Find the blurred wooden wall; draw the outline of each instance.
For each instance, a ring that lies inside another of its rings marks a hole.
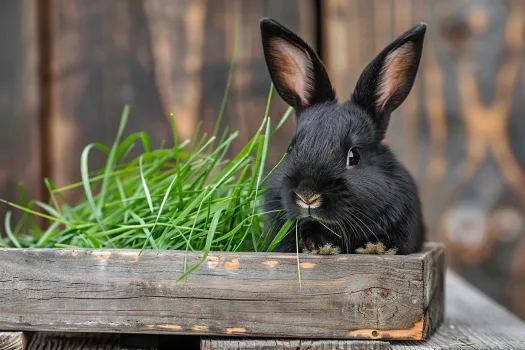
[[[520,0],[120,0],[0,0],[0,199],[18,200],[16,181],[24,180],[30,198],[45,198],[41,178],[48,175],[58,186],[78,181],[80,152],[85,145],[95,141],[110,144],[116,132],[123,105],[130,102],[132,109],[128,132],[147,130],[155,145],[169,138],[168,115],[175,112],[181,138],[190,137],[200,119],[206,130],[211,130],[221,103],[232,49],[235,17],[241,21],[237,64],[224,123],[241,132],[237,148],[256,130],[263,114],[270,82],[261,51],[258,21],[262,16],[271,16],[297,31],[320,51],[341,99],[349,95],[361,70],[388,42],[417,22],[426,21],[429,26],[420,73],[410,96],[393,118],[387,138],[419,183],[431,239],[446,241],[449,252],[449,264],[492,297],[525,319],[525,266],[525,154],[524,77],[524,33],[525,3]],[[280,159],[294,126],[291,120],[271,145],[270,162]],[[275,95],[270,115],[276,120],[286,107]],[[99,167],[105,158],[94,157],[90,166]],[[0,207],[1,219],[6,208]]]

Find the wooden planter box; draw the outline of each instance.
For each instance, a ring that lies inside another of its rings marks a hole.
[[[257,337],[339,339],[425,339],[442,321],[444,309],[444,248],[437,243],[428,243],[421,253],[405,256],[355,255],[324,256],[300,255],[301,285],[298,280],[296,255],[268,253],[211,253],[200,267],[181,282],[174,282],[183,272],[185,251],[144,251],[140,258],[136,250],[0,249],[0,330],[16,330],[92,332],[155,333]],[[187,257],[188,266],[195,264],[203,255],[191,252]]]

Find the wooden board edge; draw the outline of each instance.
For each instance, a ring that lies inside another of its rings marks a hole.
[[[53,252],[57,255],[70,255],[75,256],[90,255],[97,256],[99,259],[106,260],[113,255],[122,256],[128,256],[136,259],[140,258],[141,249],[125,249],[103,248],[35,248],[31,249],[25,248],[0,248],[0,253],[16,251],[23,253],[33,252],[37,253],[46,252]],[[443,244],[435,242],[426,242],[421,252],[408,255],[387,255],[363,254],[316,255],[304,253],[299,254],[299,258],[306,258],[315,260],[334,259],[344,258],[346,260],[350,258],[357,260],[374,259],[380,258],[391,259],[398,259],[423,260],[442,248]],[[226,257],[233,256],[247,257],[252,256],[273,258],[272,257],[297,260],[297,253],[265,252],[236,252],[210,251],[207,257],[220,256]],[[201,257],[204,253],[200,251],[188,252],[184,250],[155,250],[147,249],[142,251],[142,255],[147,254],[155,254],[159,256],[168,254]]]
[[[424,293],[425,299],[424,312],[425,322],[422,331],[422,339],[427,339],[441,324],[444,318],[445,310],[445,285],[446,261],[445,246],[439,243],[423,261]]]
[[[352,340],[310,340],[288,339],[245,339],[241,338],[233,340],[232,339],[210,338],[201,338],[200,345],[200,350],[251,350],[260,349],[293,350],[327,350],[346,349],[381,350],[391,350],[390,343],[384,341]]]
[[[387,330],[375,329],[361,329],[352,331],[348,333],[348,339],[359,339],[382,340],[423,340],[424,329],[425,321],[425,316],[422,316],[420,320],[414,323],[413,327],[404,329],[391,329]]]
[[[0,331],[0,350],[22,350],[26,349],[28,343],[28,339],[27,335],[23,332],[10,332]]]

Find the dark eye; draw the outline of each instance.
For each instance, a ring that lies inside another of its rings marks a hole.
[[[349,150],[347,158],[347,166],[348,168],[352,168],[356,167],[359,163],[360,159],[360,155],[358,149],[354,147]]]

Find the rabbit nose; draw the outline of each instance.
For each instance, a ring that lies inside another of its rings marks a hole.
[[[307,209],[317,208],[321,206],[322,200],[321,195],[309,191],[307,192],[301,192],[297,191],[295,193],[297,197],[296,202],[300,207]]]

